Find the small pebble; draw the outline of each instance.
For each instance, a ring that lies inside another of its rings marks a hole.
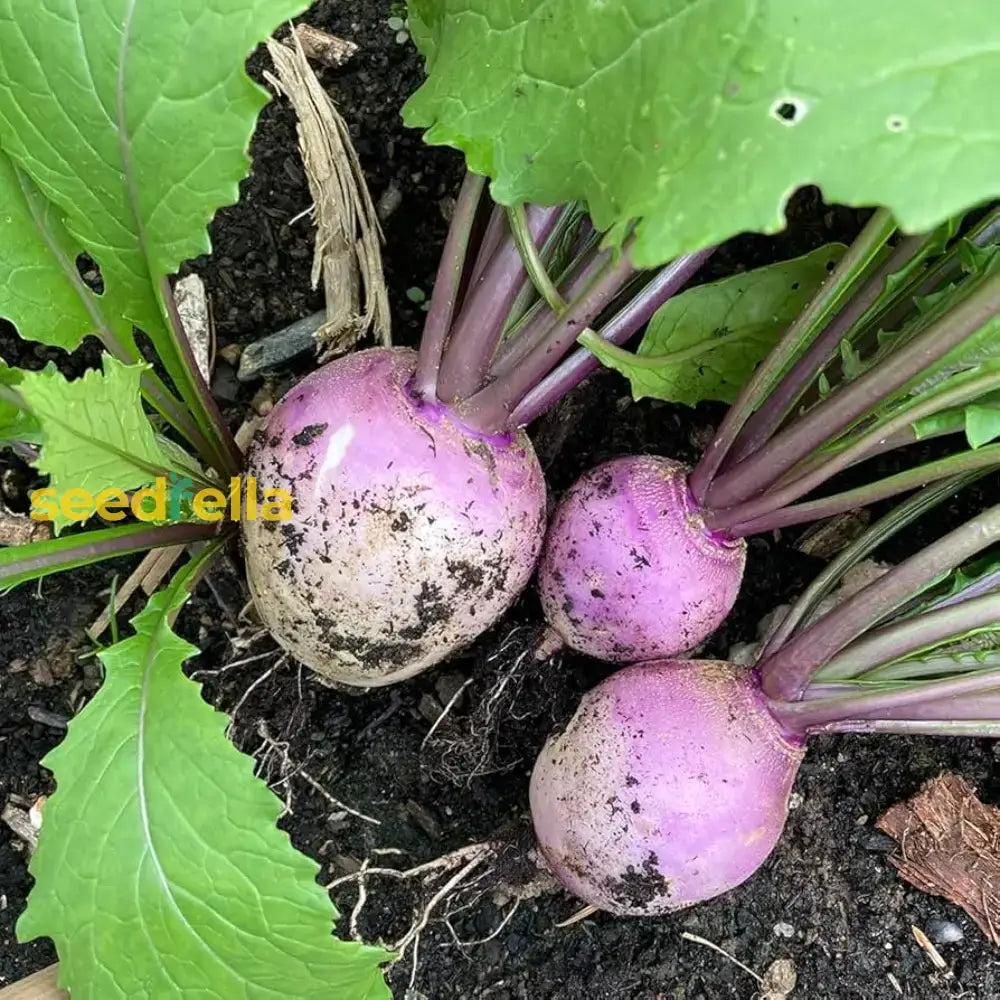
[[[934,944],[941,945],[958,943],[964,940],[964,933],[961,927],[953,922],[941,919],[935,919],[928,922],[926,930],[928,936]]]
[[[799,792],[794,792],[789,796],[788,807],[789,811],[794,811],[800,808],[804,802],[804,795]]]
[[[237,344],[230,344],[220,348],[217,355],[235,368],[238,364],[243,350],[241,345]]]
[[[403,194],[397,182],[393,179],[379,198],[376,208],[376,214],[380,221],[384,223],[399,209],[403,201]]]
[[[773,926],[773,932],[776,936],[791,939],[795,934],[795,929],[791,924],[784,922],[779,922]]]
[[[443,707],[434,696],[429,693],[425,693],[421,698],[418,705],[418,709],[422,717],[429,723],[433,725],[439,718],[443,710]]]
[[[265,385],[260,388],[254,395],[251,401],[251,407],[258,416],[266,416],[274,409],[274,401],[270,387]]]
[[[435,692],[442,705],[448,705],[463,687],[467,679],[462,674],[455,672],[449,672],[441,675],[435,680]]]

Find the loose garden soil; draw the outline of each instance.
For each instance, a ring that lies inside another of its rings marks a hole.
[[[759,985],[740,967],[682,933],[712,941],[761,974],[777,959],[792,959],[799,977],[793,998],[992,997],[1000,996],[1000,961],[968,918],[949,904],[908,889],[887,861],[893,843],[874,829],[878,814],[945,769],[957,771],[995,803],[998,749],[988,741],[844,737],[816,740],[803,766],[786,835],[771,860],[750,882],[717,901],[659,920],[618,920],[602,915],[559,929],[579,905],[559,893],[524,900],[497,934],[510,906],[492,889],[525,873],[512,863],[444,903],[421,936],[414,966],[412,949],[389,975],[398,1000],[515,1000],[717,1000],[754,997]],[[299,848],[317,859],[327,882],[365,861],[407,867],[496,836],[528,846],[527,780],[533,758],[550,730],[571,715],[579,695],[608,669],[584,659],[566,658],[541,666],[517,659],[541,622],[536,601],[529,593],[493,632],[444,667],[403,685],[362,695],[333,691],[284,658],[246,614],[237,553],[202,586],[178,626],[204,651],[187,668],[205,682],[205,696],[235,717],[233,735],[290,808],[282,822]],[[446,227],[445,212],[462,174],[459,156],[430,148],[400,123],[399,107],[422,77],[418,54],[385,23],[396,5],[380,0],[321,0],[305,19],[361,46],[350,64],[323,77],[348,121],[375,199],[394,188],[399,205],[385,221],[386,264],[397,342],[414,343],[424,317],[411,289],[429,291]],[[208,283],[220,344],[246,344],[322,306],[309,284],[312,243],[309,221],[298,217],[310,204],[290,111],[280,102],[266,109],[253,145],[253,169],[237,205],[220,213],[212,228],[214,255],[191,265]],[[83,630],[101,611],[113,572],[128,573],[132,560],[27,585],[0,599],[0,806],[13,794],[29,800],[53,787],[40,759],[63,735],[39,709],[70,718],[98,682]],[[631,402],[624,382],[609,374],[597,377],[533,430],[555,496],[595,462],[628,452],[651,451],[691,460],[721,411]],[[747,580],[736,610],[707,653],[724,655],[731,642],[751,640],[760,616],[800,592],[821,563],[796,551],[793,533],[752,539]],[[795,197],[786,234],[737,239],[716,256],[704,277],[716,277],[854,236],[861,214],[825,206],[813,190]],[[24,846],[0,825],[0,985],[11,983],[56,959],[49,942],[15,943],[14,926],[30,887]],[[423,898],[418,886],[372,878],[358,924],[366,939],[397,940]],[[0,355],[33,368],[54,357],[68,373],[94,362],[95,352],[87,347],[70,357],[22,342],[0,329]],[[913,925],[933,936],[943,921],[959,925],[965,939],[938,947],[953,972],[937,972],[913,938]],[[259,385],[243,387],[223,368],[215,374],[218,393],[236,423]],[[939,511],[886,557],[900,557],[922,532],[933,536],[968,512],[976,496]],[[22,509],[32,477],[9,456],[0,456],[5,501]],[[349,884],[336,891],[343,935],[357,894]],[[425,739],[443,704],[471,677],[471,682],[430,740]],[[308,368],[301,364],[270,383],[275,398]],[[349,808],[379,821],[377,826],[331,802],[316,786]],[[257,54],[250,67],[258,78],[265,59]]]

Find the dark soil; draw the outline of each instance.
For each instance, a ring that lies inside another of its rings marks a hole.
[[[957,770],[993,802],[1000,796],[994,746],[985,741],[852,738],[825,738],[813,744],[797,784],[798,802],[781,845],[759,875],[726,897],[669,918],[627,921],[598,916],[561,930],[555,926],[579,907],[558,893],[525,901],[492,941],[458,947],[444,923],[434,920],[422,936],[415,971],[409,956],[389,974],[399,1000],[414,976],[412,999],[715,1000],[752,997],[758,986],[745,972],[713,951],[680,937],[686,931],[712,941],[761,974],[778,958],[791,958],[800,977],[794,998],[993,997],[1000,995],[1000,964],[971,921],[949,904],[907,889],[886,860],[892,844],[874,829],[876,816],[942,770]],[[608,669],[580,658],[519,669],[494,703],[488,697],[535,635],[540,615],[530,593],[493,633],[445,667],[407,684],[361,696],[333,691],[278,657],[263,635],[237,652],[232,638],[253,633],[235,619],[245,597],[235,562],[202,586],[179,626],[204,652],[189,668],[206,681],[206,697],[236,715],[235,736],[291,805],[285,823],[298,847],[320,860],[326,880],[367,859],[407,867],[496,835],[527,847],[527,776],[547,732],[570,716],[579,695]],[[428,149],[398,121],[399,105],[421,78],[413,46],[395,42],[385,0],[322,0],[309,15],[310,22],[357,41],[362,49],[349,66],[325,78],[349,122],[375,199],[395,184],[403,200],[386,224],[386,266],[399,342],[413,342],[424,315],[405,292],[430,287],[445,226],[441,200],[455,193],[462,164],[451,152]],[[290,112],[280,103],[265,111],[254,145],[254,166],[239,205],[221,212],[212,229],[214,256],[193,265],[207,280],[221,343],[250,341],[320,307],[308,284],[312,239],[307,221],[288,223],[309,205]],[[61,730],[31,720],[32,707],[70,717],[97,682],[92,660],[71,660],[66,651],[87,648],[81,632],[105,602],[112,569],[105,567],[51,579],[0,599],[0,806],[13,793],[29,799],[52,788],[40,758],[61,739]],[[597,378],[535,432],[554,494],[600,459],[644,449],[690,460],[719,410],[630,403],[625,384],[610,375]],[[795,552],[793,534],[753,539],[745,588],[735,612],[708,652],[724,654],[730,642],[751,639],[760,616],[800,591],[820,563]],[[859,227],[859,213],[825,207],[815,191],[794,199],[785,235],[737,239],[713,260],[707,278],[803,252],[831,239],[849,239]],[[0,826],[0,984],[11,983],[55,959],[48,943],[15,944],[13,928],[30,886],[23,847]],[[462,942],[492,937],[508,910],[483,889],[524,874],[523,851],[510,850],[494,876],[452,901],[451,927]],[[393,941],[407,929],[419,897],[396,883],[372,881],[360,925],[366,937]],[[962,943],[939,946],[955,975],[938,974],[914,940],[911,925],[931,931],[941,921],[955,922],[966,934]],[[338,809],[268,749],[267,737],[287,746],[288,759],[345,804],[382,822],[379,827]],[[0,331],[0,355],[35,366],[59,353],[25,346]],[[9,503],[21,504],[31,479],[10,457],[0,458]],[[474,679],[434,738],[423,745],[435,715],[469,676]],[[968,511],[970,500],[939,512],[919,532],[934,535]],[[59,363],[75,371],[94,359],[86,351]],[[218,675],[220,666],[255,654],[272,654]],[[348,885],[335,894],[347,913],[357,896]],[[245,409],[248,391],[231,400],[234,418]],[[404,852],[400,857],[372,855],[380,847]],[[280,393],[293,375],[285,374],[273,387]]]

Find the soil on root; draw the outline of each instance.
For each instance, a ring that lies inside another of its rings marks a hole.
[[[515,905],[492,888],[530,879],[527,781],[533,759],[548,733],[570,717],[581,694],[609,670],[605,665],[567,655],[542,665],[526,654],[541,624],[536,599],[529,592],[495,630],[445,666],[408,683],[362,695],[325,687],[284,657],[252,623],[235,620],[244,596],[237,566],[203,583],[178,627],[203,650],[187,669],[205,683],[205,697],[234,715],[234,739],[257,757],[260,771],[289,806],[283,822],[297,846],[321,862],[324,882],[348,873],[366,860],[406,868],[496,836],[513,845],[496,864],[477,869],[423,932],[413,968],[413,950],[389,975],[397,998],[576,1000],[721,1000],[754,996],[757,983],[725,958],[680,936],[685,931],[714,942],[760,973],[779,957],[793,960],[800,980],[794,996],[847,998],[995,996],[1000,994],[1000,965],[969,919],[946,902],[911,891],[887,863],[891,842],[873,827],[878,814],[944,769],[961,772],[990,803],[1000,794],[993,745],[986,741],[849,738],[817,739],[802,767],[786,835],[763,871],[726,897],[665,919],[624,920],[598,916],[565,928],[555,926],[579,908],[566,895],[542,894]],[[413,45],[398,43],[385,21],[397,4],[324,0],[309,13],[309,22],[359,42],[360,52],[346,68],[323,76],[349,123],[376,200],[393,184],[403,199],[386,224],[386,265],[398,342],[413,343],[424,315],[405,293],[415,286],[429,291],[445,229],[442,201],[456,192],[462,162],[450,152],[428,149],[399,123],[398,108],[421,76]],[[308,288],[312,238],[306,222],[290,222],[309,205],[289,110],[277,103],[265,111],[253,148],[254,166],[238,205],[222,212],[212,227],[214,256],[193,264],[208,283],[221,343],[247,342],[319,307],[320,297]],[[60,622],[62,648],[86,649],[82,628],[98,614],[113,570],[127,572],[134,560],[47,580],[0,598],[0,804],[13,792],[25,800],[53,790],[40,758],[63,737],[61,730],[33,720],[32,706],[69,717],[98,683],[92,659],[69,660],[51,645],[52,622]],[[648,451],[692,461],[720,410],[631,403],[624,383],[610,374],[595,379],[533,430],[555,496],[588,467],[620,454]],[[746,581],[737,608],[704,653],[723,656],[731,642],[751,640],[759,617],[800,591],[820,563],[795,551],[796,531],[751,540]],[[776,238],[749,237],[733,241],[711,261],[706,279],[793,255],[857,232],[859,213],[825,207],[815,191],[794,198],[789,231]],[[49,943],[16,944],[13,928],[30,888],[24,848],[0,826],[0,984],[11,983],[55,959]],[[428,893],[417,886],[372,878],[357,924],[366,938],[399,939]],[[939,921],[955,922],[966,934],[961,943],[939,946],[955,977],[938,974],[912,938],[913,924],[930,932]],[[51,355],[70,371],[94,362],[92,349],[68,359],[0,335],[3,358],[37,365]],[[906,547],[967,515],[975,496],[948,505],[907,535]],[[6,455],[8,501],[22,504],[31,478]],[[356,891],[346,884],[335,893],[346,935]],[[235,415],[244,411],[252,386],[227,401]],[[273,383],[279,394],[304,365]],[[446,704],[452,709],[428,741],[428,734]],[[37,667],[59,657],[60,670]]]

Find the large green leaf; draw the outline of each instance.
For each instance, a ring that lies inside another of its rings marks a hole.
[[[591,333],[580,339],[607,366],[616,369],[629,379],[635,400],[650,397],[692,405],[705,399],[732,403],[743,385],[788,327],[810,301],[846,249],[842,244],[831,244],[803,256],[687,290],[667,302],[652,319],[636,354],[610,346]]]
[[[104,356],[104,371],[89,370],[73,382],[65,379],[51,363],[40,372],[23,372],[15,390],[41,431],[42,450],[35,467],[50,478],[50,486],[61,496],[71,489],[81,489],[93,496],[105,488],[131,490],[151,483],[156,477],[174,470],[174,464],[160,446],[141,402],[140,383],[146,365],[124,365],[112,356]],[[71,523],[61,513],[54,519],[57,530]]]
[[[411,25],[428,61],[429,79],[405,107],[408,124],[428,128],[427,141],[462,148],[472,170],[493,177],[492,195],[502,203],[586,201],[599,228],[619,227],[640,219],[635,259],[641,265],[656,264],[747,230],[774,231],[783,226],[783,205],[796,186],[817,182],[831,202],[889,207],[905,231],[926,231],[974,204],[1000,194],[1000,120],[993,112],[993,95],[1000,86],[1000,23],[994,4],[977,0],[887,2],[806,0],[632,0],[610,3],[552,0],[410,0]]]
[[[181,663],[198,651],[172,631],[171,622],[186,600],[193,575],[190,565],[133,620],[136,634],[101,653],[107,679],[98,694],[70,724],[66,738],[43,762],[54,771],[59,788],[46,806],[39,846],[30,866],[36,882],[17,930],[22,941],[45,935],[54,938],[60,958],[60,982],[76,1000],[155,1000],[188,997],[252,1000],[389,1000],[378,964],[390,957],[381,951],[331,936],[336,911],[316,881],[317,865],[293,849],[286,834],[275,827],[282,804],[253,773],[253,760],[237,751],[224,735],[226,718],[201,699],[199,686],[184,676]]]
[[[208,436],[213,430],[182,352],[164,319],[160,280],[176,271],[182,261],[210,251],[206,226],[219,207],[237,200],[238,184],[248,170],[247,147],[258,113],[267,100],[266,92],[245,76],[244,59],[273,28],[306,6],[299,0],[0,0],[0,145],[64,217],[66,235],[98,262],[113,311],[149,334],[170,375]]]

